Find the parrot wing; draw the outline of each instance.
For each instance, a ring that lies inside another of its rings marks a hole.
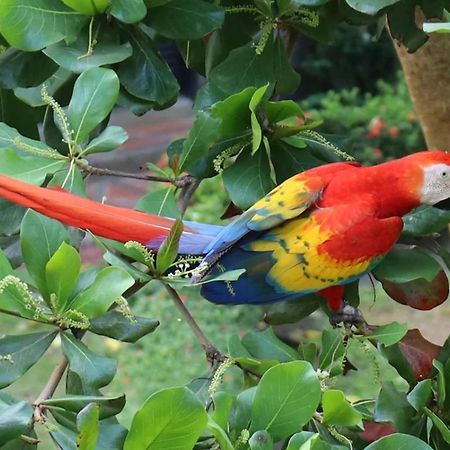
[[[220,258],[213,270],[213,274],[226,270],[243,269],[247,270],[238,280],[230,282],[212,282],[202,286],[202,296],[215,303],[234,304],[261,304],[284,300],[323,290],[332,286],[347,284],[373,269],[396,242],[404,225],[400,217],[377,218],[370,206],[354,204],[314,210],[307,216],[293,219],[263,233],[249,234]]]
[[[300,215],[318,200],[327,185],[336,173],[345,170],[354,169],[360,166],[357,162],[340,162],[317,167],[301,173],[290,178],[275,188],[227,226],[209,244],[205,249],[205,255],[204,265],[210,265],[222,253],[250,231],[260,231],[267,230]]]

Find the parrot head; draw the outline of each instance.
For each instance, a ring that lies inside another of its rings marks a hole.
[[[420,204],[433,205],[450,197],[450,153],[442,151],[428,151],[411,155],[410,159],[416,159],[413,157],[416,157],[423,172],[422,184],[420,188]]]

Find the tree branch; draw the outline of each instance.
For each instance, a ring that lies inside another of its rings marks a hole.
[[[219,362],[223,362],[226,358],[209,340],[203,332],[191,314],[182,301],[177,291],[170,286],[164,283],[165,288],[174,302],[175,305],[185,320],[192,330],[196,337],[199,342],[205,351],[207,359],[210,363]]]
[[[186,182],[184,186],[181,186],[182,190],[180,196],[178,200],[178,205],[182,216],[183,216],[195,191],[199,185],[201,180],[199,180],[188,175],[185,179]]]

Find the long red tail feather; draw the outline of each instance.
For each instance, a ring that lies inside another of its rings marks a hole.
[[[80,197],[60,189],[44,188],[35,186],[0,174],[0,197],[24,207],[30,208],[47,216],[58,220],[67,225],[87,230],[99,236],[123,242],[133,240],[145,244],[151,240],[164,238],[169,232],[173,224],[173,219],[158,216],[126,208],[107,205]]]

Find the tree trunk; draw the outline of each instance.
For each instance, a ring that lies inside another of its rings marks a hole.
[[[450,151],[450,34],[432,33],[428,41],[414,53],[408,53],[406,49],[394,42],[395,47],[405,75],[406,80],[415,110],[422,127],[428,149],[438,149]],[[424,21],[423,15],[419,9],[416,14],[416,23],[421,28]]]

